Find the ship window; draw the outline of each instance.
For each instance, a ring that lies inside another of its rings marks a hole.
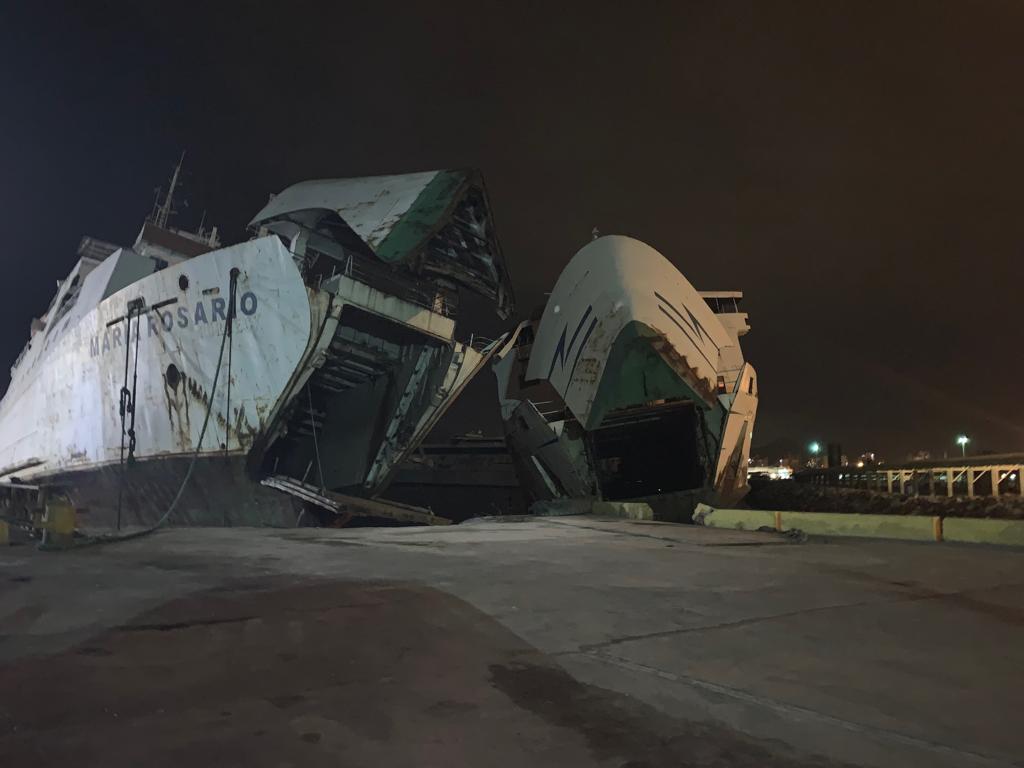
[[[737,297],[706,297],[705,301],[715,314],[731,314],[739,312]]]
[[[750,377],[750,378],[748,382],[748,394],[753,395],[754,393],[754,377]]]
[[[187,289],[189,284],[189,281],[186,275],[182,274],[179,278],[178,282],[179,288],[183,291]]]

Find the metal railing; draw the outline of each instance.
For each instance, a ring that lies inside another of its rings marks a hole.
[[[334,260],[338,267],[337,271],[332,271],[330,277],[340,274],[380,291],[447,317],[455,317],[458,307],[456,294],[447,292],[428,281],[407,273],[403,273],[374,259],[346,251],[344,261]]]
[[[816,485],[865,490],[881,493],[914,496],[951,497],[1004,496],[1017,497],[1024,496],[1024,459],[1007,457],[978,457],[972,460],[952,460],[931,462],[926,466],[886,466],[842,467],[802,470],[794,474],[795,480]]]

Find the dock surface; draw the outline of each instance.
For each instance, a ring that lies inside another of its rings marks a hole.
[[[0,764],[41,766],[329,766],[875,766],[1020,766],[1024,757],[1024,551],[1012,549],[857,540],[794,542],[782,536],[646,522],[565,517],[509,521],[481,520],[447,528],[327,529],[172,529],[135,541],[54,554],[19,545],[0,552]]]

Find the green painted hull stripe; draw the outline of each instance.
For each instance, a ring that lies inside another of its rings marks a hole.
[[[422,246],[440,227],[448,213],[457,201],[467,179],[466,173],[459,171],[441,171],[425,186],[408,210],[375,249],[376,256],[384,262],[393,263],[403,261],[417,253]]]
[[[646,402],[659,399],[688,399],[693,401],[697,407],[707,410],[702,398],[672,369],[650,344],[659,334],[639,321],[631,321],[624,326],[613,344],[592,406],[587,420],[586,429],[591,430],[598,427],[608,412],[621,408],[641,405]]]

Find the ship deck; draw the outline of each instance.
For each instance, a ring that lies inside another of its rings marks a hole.
[[[0,751],[11,765],[197,765],[782,766],[997,766],[1014,764],[1024,752],[1024,733],[1014,725],[1024,707],[1024,602],[1019,551],[878,541],[816,541],[800,544],[769,534],[577,517],[512,521],[480,520],[452,527],[342,530],[172,529],[137,541],[49,554],[24,545],[0,549]]]

